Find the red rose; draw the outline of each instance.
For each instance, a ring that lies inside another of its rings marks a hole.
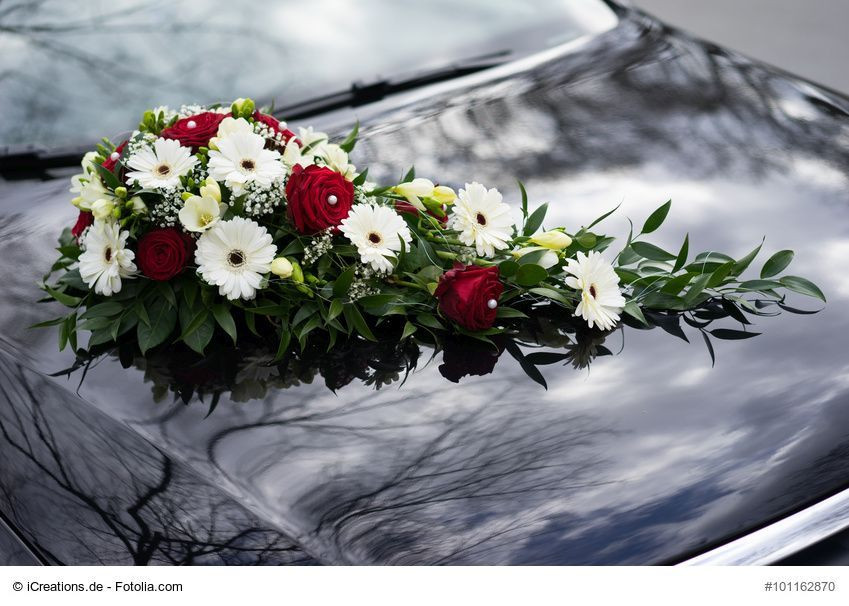
[[[160,136],[164,138],[178,140],[184,147],[191,147],[195,153],[201,147],[207,147],[211,138],[216,136],[220,122],[227,116],[216,112],[204,112],[199,114],[176,121],[172,126],[161,131]]]
[[[93,224],[93,214],[90,212],[81,210],[79,213],[78,218],[75,224],[71,229],[71,233],[74,238],[78,240],[86,228]]]
[[[153,230],[141,237],[138,243],[137,261],[141,272],[152,280],[163,281],[170,279],[182,271],[186,265],[190,256],[194,249],[194,242],[192,238],[183,232],[175,228],[164,228]]]
[[[287,128],[281,128],[279,121],[277,119],[270,115],[255,111],[253,115],[254,120],[267,126],[276,133],[282,134],[282,144],[287,143],[295,134]]]
[[[400,213],[409,214],[415,216],[419,216],[420,212],[417,208],[410,203],[405,201],[395,201],[395,210]],[[448,218],[447,213],[443,216],[439,216],[434,212],[430,210],[427,210],[427,214],[431,216],[444,226],[447,224]]]
[[[295,164],[286,186],[289,219],[300,234],[313,234],[331,227],[338,226],[347,216],[353,203],[354,188],[352,183],[348,181],[340,174],[326,167],[311,165],[304,168]]]
[[[118,146],[117,146],[113,153],[113,154],[117,153],[119,155],[113,159],[112,155],[108,156],[101,165],[109,171],[113,171],[119,159],[122,152],[128,141],[125,141]]]
[[[503,286],[499,280],[499,272],[496,266],[479,267],[481,266],[455,264],[454,269],[448,271],[442,276],[434,294],[438,298],[440,311],[447,317],[453,320],[466,329],[475,331],[490,328],[494,323],[497,312],[497,302],[503,290]],[[490,301],[495,301],[496,305],[491,306]]]

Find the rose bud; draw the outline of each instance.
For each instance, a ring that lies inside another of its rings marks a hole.
[[[497,266],[479,267],[481,266],[455,264],[455,268],[444,273],[434,293],[439,302],[439,309],[442,314],[468,330],[476,331],[490,328],[494,323],[497,313],[498,300],[504,288],[499,279],[499,272]]]

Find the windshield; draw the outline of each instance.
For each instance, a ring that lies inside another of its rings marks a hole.
[[[271,2],[104,0],[9,0],[0,3],[0,146],[32,145],[51,148],[90,143],[103,136],[114,137],[134,126],[144,110],[158,106],[213,102],[244,96],[279,105],[289,105],[349,88],[352,82],[391,77],[441,67],[459,60],[499,53],[514,58],[610,28],[616,22],[612,11],[600,0],[463,0],[298,0]]]

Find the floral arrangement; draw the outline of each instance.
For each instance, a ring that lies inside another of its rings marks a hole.
[[[76,224],[60,236],[59,256],[41,285],[48,297],[70,308],[70,313],[37,326],[59,325],[60,350],[69,345],[78,352],[78,330],[89,331],[88,349],[130,341],[142,352],[179,342],[202,354],[216,335],[238,344],[246,332],[276,342],[276,360],[293,348],[303,349],[316,337],[330,349],[337,340],[355,337],[373,341],[376,327],[397,326],[397,340],[448,332],[487,341],[543,305],[551,305],[601,331],[613,330],[624,316],[646,325],[645,310],[682,312],[715,302],[746,327],[746,314],[764,315],[764,301],[787,308],[783,291],[791,290],[826,301],[821,291],[806,278],[779,276],[793,259],[792,251],[783,250],[770,257],[755,280],[741,278],[762,247],[739,259],[717,252],[700,253],[690,260],[688,237],[674,254],[642,240],[662,225],[671,207],[667,201],[648,217],[639,233],[631,233],[612,263],[603,256],[615,239],[593,231],[613,210],[580,229],[544,226],[547,204],[531,210],[523,186],[519,203],[511,207],[499,191],[473,181],[456,190],[416,176],[412,169],[397,184],[375,185],[348,158],[357,141],[358,128],[335,144],[326,134],[302,127],[296,134],[270,114],[256,110],[251,99],[239,99],[228,106],[184,106],[177,111],[162,107],[145,113],[137,129],[117,146],[106,139],[82,159],[83,172],[72,179],[73,204],[80,210]]]

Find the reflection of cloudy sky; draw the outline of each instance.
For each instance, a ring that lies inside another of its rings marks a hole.
[[[449,183],[478,177],[516,198],[512,175],[520,173],[534,199],[552,201],[551,223],[581,224],[624,201],[619,215],[608,220],[611,234],[625,236],[628,215],[638,222],[669,196],[675,202],[667,224],[651,240],[674,250],[688,231],[694,253],[710,244],[739,257],[767,236],[763,259],[780,247],[797,251],[791,271],[815,280],[831,300],[820,315],[758,318],[753,329],[764,334],[748,341],[716,342],[717,363],[714,369],[697,334],[690,345],[657,331],[626,331],[623,353],[597,360],[588,372],[547,366],[548,392],[529,382],[509,355],[502,356],[493,375],[465,379],[457,386],[440,379],[435,362],[417,371],[401,389],[351,385],[334,395],[318,384],[285,390],[256,403],[222,403],[208,420],[202,407],[173,408],[153,404],[141,374],[107,361],[91,371],[83,395],[241,499],[256,513],[299,540],[311,554],[330,561],[431,562],[645,562],[669,559],[786,512],[821,493],[844,486],[849,445],[849,362],[842,336],[849,332],[849,288],[842,268],[849,253],[845,135],[837,118],[790,92],[803,89],[785,83],[764,89],[791,96],[792,104],[753,95],[751,87],[767,75],[719,61],[714,65],[683,41],[675,42],[681,59],[670,66],[655,61],[650,48],[632,54],[647,59],[624,74],[569,80],[575,68],[565,59],[537,82],[529,75],[512,97],[508,86],[474,91],[450,112],[426,105],[406,111],[414,122],[387,122],[358,147],[357,165],[379,158],[374,173],[395,175],[414,161],[423,176],[445,175]],[[53,370],[68,358],[55,354],[54,335],[22,333],[11,318],[18,308],[5,299],[4,332],[41,356],[37,366]],[[0,247],[24,266],[28,254],[44,258],[43,252],[3,241]],[[52,233],[58,220],[29,213],[18,221]],[[35,275],[9,274],[22,306]],[[27,188],[65,200],[64,188],[50,183]],[[812,308],[817,304],[792,295],[791,303]],[[666,77],[676,83],[671,91],[656,90]],[[591,68],[601,73],[610,68],[600,58]],[[7,198],[20,190],[4,185]]]

